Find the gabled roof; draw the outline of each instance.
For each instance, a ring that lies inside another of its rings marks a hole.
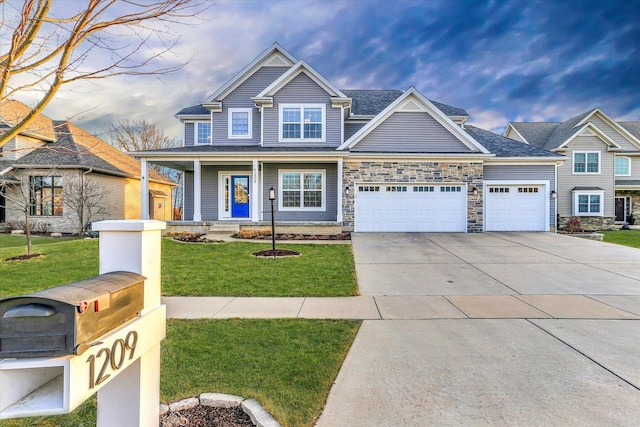
[[[471,136],[467,133],[463,131],[461,127],[457,125],[443,112],[439,109],[430,101],[417,91],[414,87],[411,87],[399,97],[340,146],[338,150],[350,149],[377,127],[407,102],[413,102],[416,107],[426,112],[431,116],[461,142],[474,152],[488,154],[490,153]]]
[[[378,114],[386,108],[390,104],[404,93],[400,90],[341,90],[345,95],[352,99],[351,115],[364,116],[374,116]],[[448,116],[453,117],[469,117],[469,115],[465,110],[430,100],[434,105]]]
[[[304,72],[305,74],[320,86],[333,97],[346,98],[346,95],[321,75],[303,60],[300,60],[288,70],[256,96],[255,98],[271,97],[290,82],[297,76]]]
[[[10,127],[14,126],[24,119],[33,110],[29,107],[19,101],[7,99],[0,102],[0,124]],[[40,114],[20,133],[50,142],[55,141],[55,136],[51,119],[41,114]]]
[[[506,136],[508,128],[512,128],[516,132],[524,139],[526,143],[539,147],[545,146],[544,145],[559,122],[510,122],[503,136]]]
[[[210,116],[210,111],[206,108],[200,104],[184,108],[174,115],[177,117],[184,116]]]
[[[624,122],[617,122],[635,137],[639,139],[640,139],[640,121],[628,121]]]
[[[576,129],[574,134],[568,138],[558,147],[555,149],[562,149],[567,146],[570,142],[578,136],[584,135],[586,130],[590,131],[598,137],[608,146],[613,148],[620,149],[621,147],[612,139],[605,133],[601,129],[591,122],[587,122],[586,124],[576,126]]]
[[[72,167],[98,170],[104,173],[112,173],[116,175],[136,177],[140,177],[140,163],[135,159],[73,124],[66,121],[55,121],[41,114],[41,120],[50,123],[55,141],[38,148],[14,161],[1,161],[2,165],[15,168],[48,167]],[[149,178],[154,181],[170,184],[176,184],[157,171],[149,170]],[[0,171],[5,170],[7,167],[0,167]]]
[[[271,66],[285,66],[290,67],[296,62],[295,58],[277,43],[273,43],[268,49],[263,52],[249,64],[211,95],[205,99],[204,103],[219,101],[223,99],[237,87],[245,81],[259,69],[267,64]]]
[[[637,137],[632,134],[625,128],[605,114],[605,113],[598,108],[595,108],[591,113],[580,121],[577,126],[582,125],[586,123],[595,115],[596,115],[607,124],[615,130],[617,131],[631,143],[640,149],[640,141]]]
[[[541,148],[518,141],[481,129],[471,125],[465,125],[464,130],[471,135],[474,139],[487,148],[490,153],[495,154],[496,158],[516,158],[514,157],[562,159],[564,156],[558,154]]]

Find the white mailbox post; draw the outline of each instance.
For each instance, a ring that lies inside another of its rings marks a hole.
[[[136,273],[146,277],[144,288],[144,307],[139,316],[98,338],[88,350],[79,355],[45,358],[4,359],[0,361],[0,418],[10,418],[69,413],[97,391],[98,397],[97,427],[122,427],[157,426],[159,422],[160,343],[166,333],[166,307],[160,304],[161,232],[166,226],[164,222],[144,220],[127,221],[102,221],[93,225],[94,230],[100,231],[100,274],[121,271]]]

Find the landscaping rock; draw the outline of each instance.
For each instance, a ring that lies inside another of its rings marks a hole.
[[[197,398],[188,398],[177,402],[171,403],[169,406],[170,411],[173,412],[181,411],[193,408],[199,405],[199,399]]]
[[[13,230],[12,229],[11,234],[16,235],[20,235],[25,234],[25,231],[23,230]]]
[[[218,393],[204,393],[200,395],[200,404],[204,406],[213,407],[229,408],[236,407],[240,406],[244,399],[242,397],[233,395]]]
[[[170,409],[168,405],[164,404],[160,404],[159,413],[160,411],[160,416],[162,416],[168,413]]]
[[[62,237],[62,233],[57,232],[53,232],[49,235],[54,238],[58,238]]]
[[[279,423],[263,408],[257,400],[253,399],[249,399],[242,402],[241,406],[245,413],[247,413],[251,419],[252,422],[258,427],[281,427]]]

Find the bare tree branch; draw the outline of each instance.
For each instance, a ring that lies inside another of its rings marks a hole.
[[[31,112],[13,123],[8,123],[9,128],[0,133],[0,147],[29,126],[53,98],[62,86],[83,80],[93,80],[122,75],[161,75],[177,71],[183,67],[184,63],[160,66],[159,62],[175,47],[179,40],[178,36],[170,35],[171,43],[165,40],[168,24],[184,23],[194,18],[205,9],[212,5],[205,0],[166,0],[144,1],[118,0],[89,0],[85,3],[53,0],[25,0],[21,9],[0,0],[0,5],[3,21],[0,27],[0,37],[12,41],[0,48],[0,104],[11,96],[26,91],[38,92],[38,100]],[[151,40],[159,40],[161,48],[153,47]],[[105,51],[110,59],[107,63],[102,62]]]

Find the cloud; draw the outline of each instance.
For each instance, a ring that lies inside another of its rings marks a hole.
[[[117,118],[143,118],[161,124],[170,134],[180,134],[179,122],[172,116],[181,108],[197,104],[233,76],[274,41],[278,41],[297,58],[303,58],[329,80],[344,89],[405,89],[413,85],[430,99],[460,107],[472,113],[474,123],[495,130],[516,119],[564,120],[599,105],[610,116],[637,120],[640,83],[639,24],[640,2],[583,0],[515,2],[480,2],[473,0],[388,1],[384,0],[273,0],[268,2],[239,0],[218,2],[190,25],[170,28],[181,35],[181,44],[173,50],[171,61],[189,61],[180,72],[157,79],[153,77],[124,77],[66,91],[46,110],[54,117],[65,117],[82,112],[84,126],[93,131]]]

